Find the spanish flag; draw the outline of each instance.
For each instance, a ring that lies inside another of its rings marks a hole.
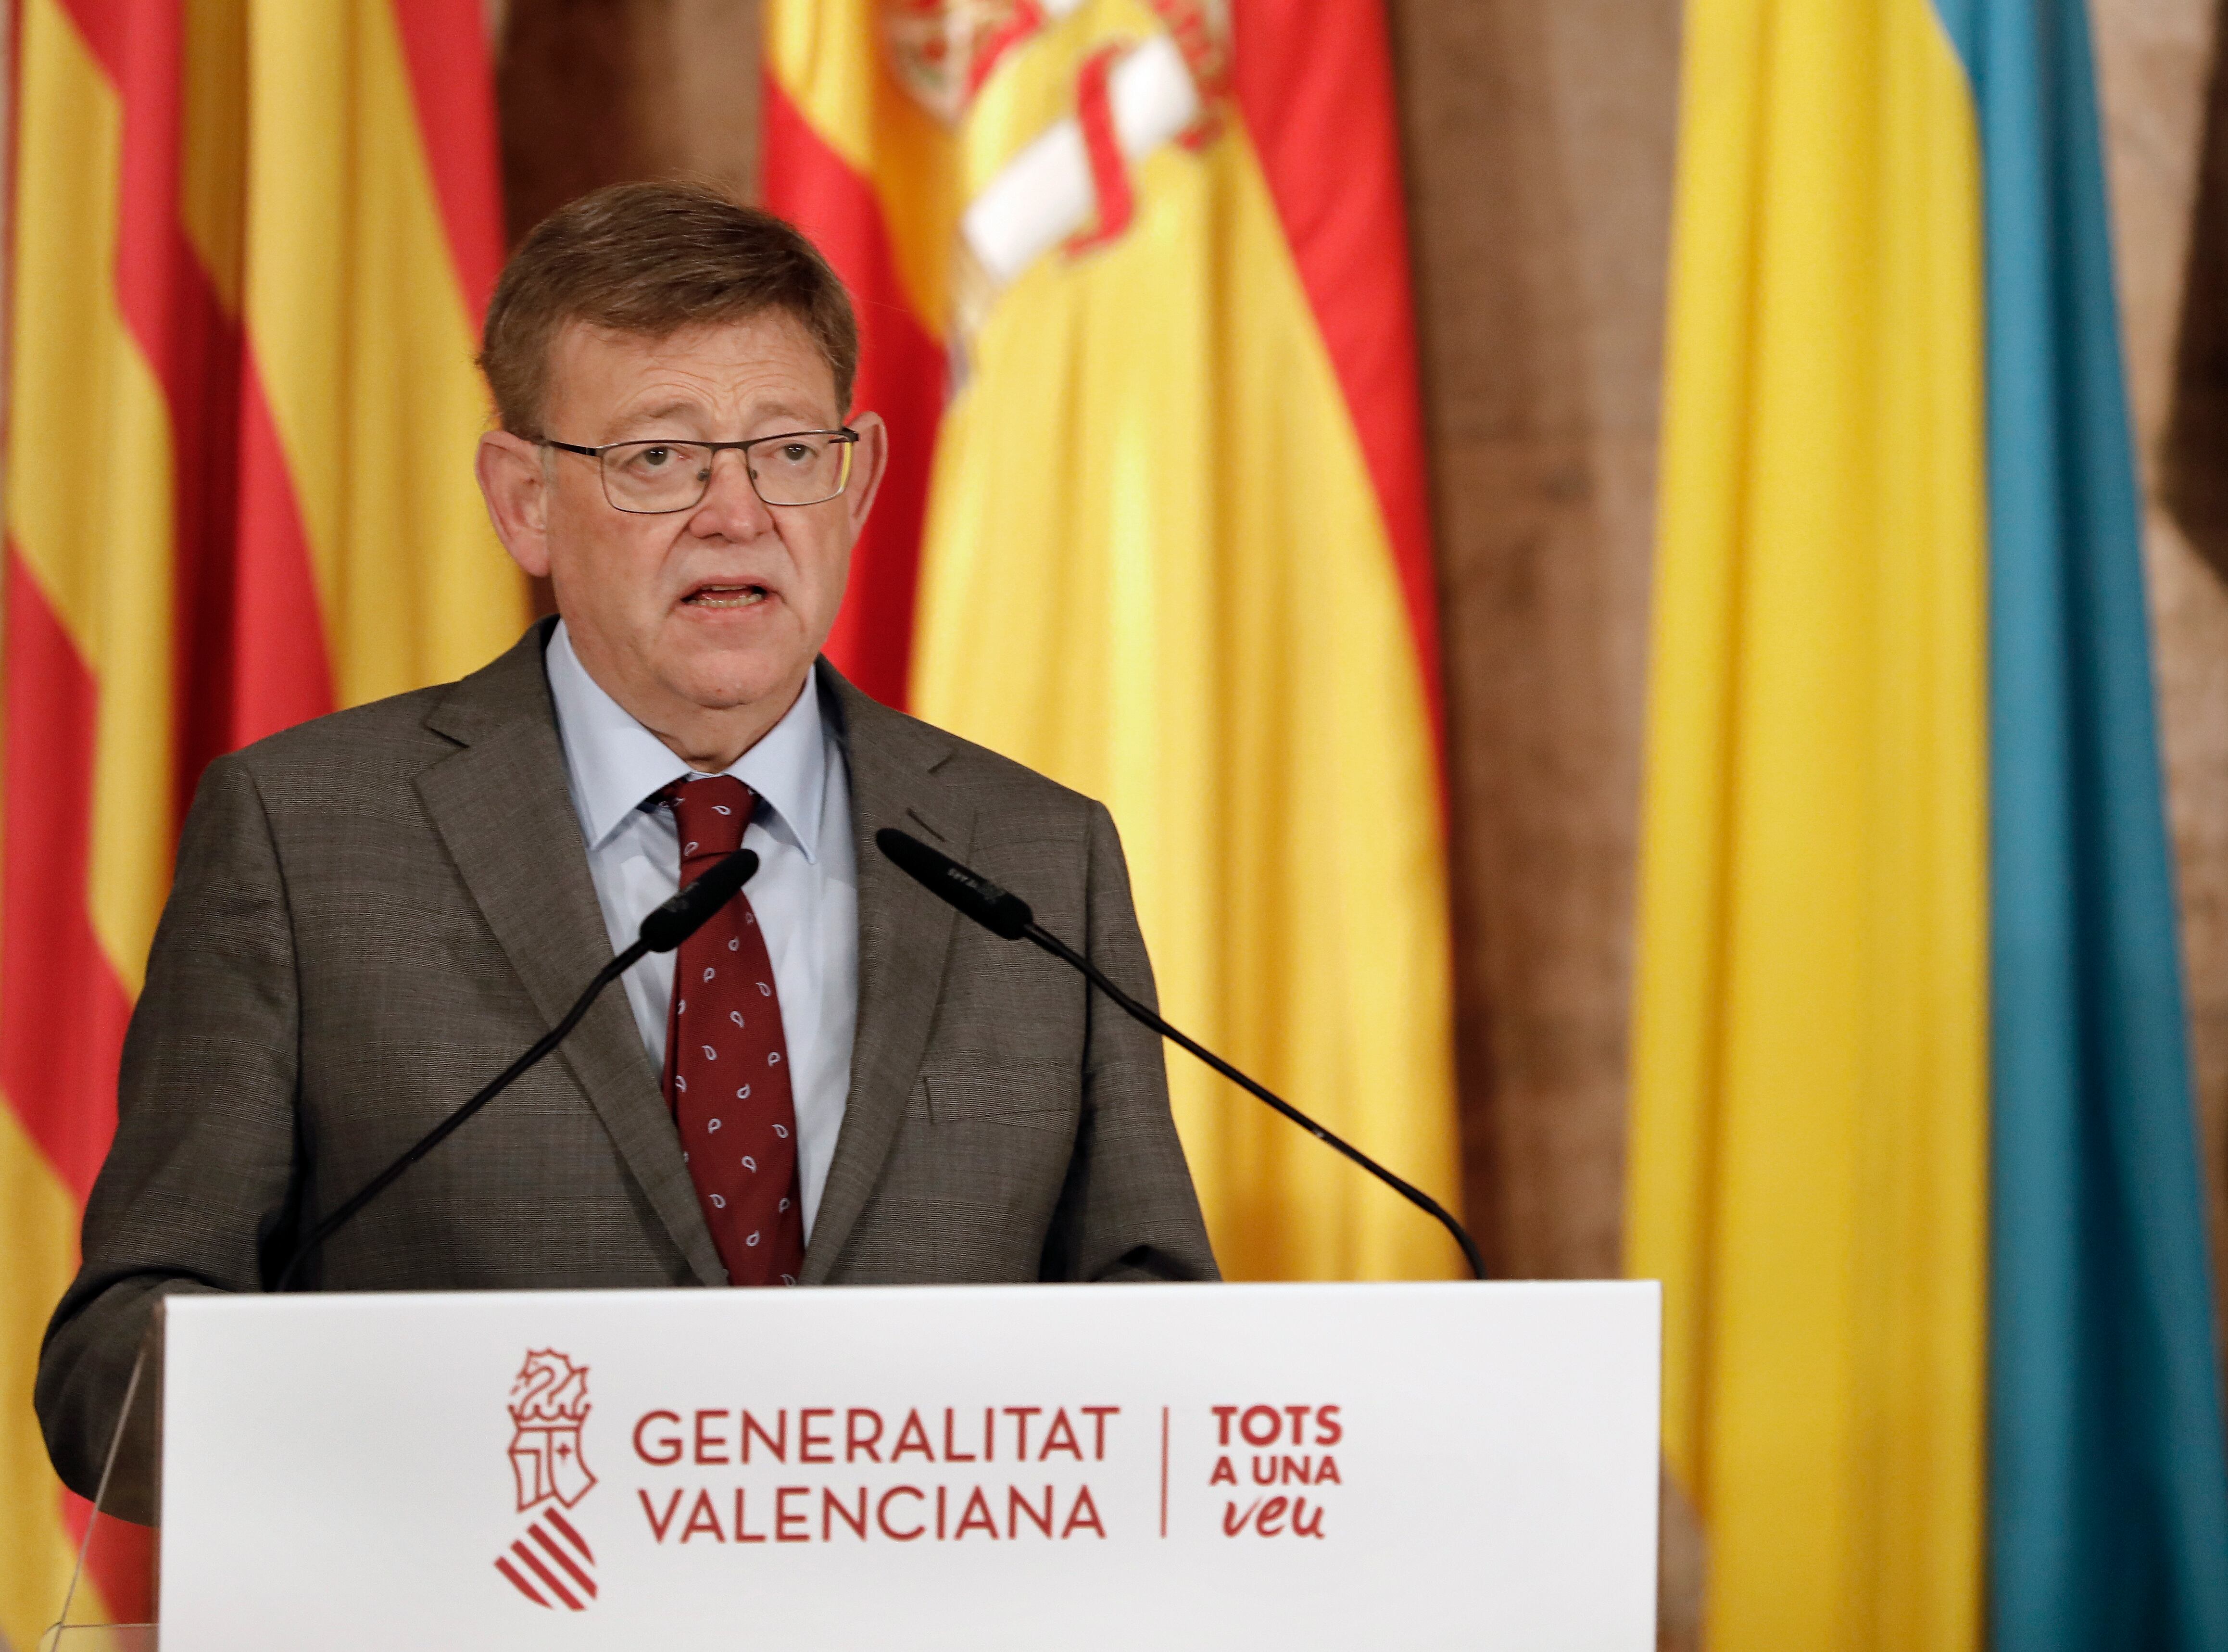
[[[1121,828],[1165,1008],[1175,1022],[1450,1205],[1456,1185],[1435,619],[1400,180],[1384,19],[1369,0],[771,0],[766,10],[765,199],[828,249],[859,299],[866,344],[859,402],[888,419],[895,454],[830,653],[868,690],[1106,801]],[[1170,1067],[1175,1109],[1223,1266],[1239,1277],[1423,1277],[1460,1265],[1435,1226],[1303,1135],[1181,1056]]]
[[[490,76],[477,0],[20,0],[16,64],[6,501],[4,767],[0,769],[0,1632],[29,1647],[60,1607],[84,1507],[66,1502],[48,1469],[29,1399],[43,1324],[74,1267],[78,1212],[112,1136],[121,1037],[171,873],[174,833],[208,758],[321,712],[464,674],[515,639],[528,616],[524,589],[486,528],[470,463],[488,407],[472,360],[478,316],[503,255]],[[125,1566],[92,1580],[113,1618],[144,1618],[145,1576]]]
[[[1628,1239],[1629,1270],[1666,1283],[1666,1452],[1706,1523],[1712,1652],[2191,1652],[2228,1646],[2228,1479],[2141,558],[2139,496],[2120,364],[2096,94],[2083,0],[1689,0],[1646,782]]]

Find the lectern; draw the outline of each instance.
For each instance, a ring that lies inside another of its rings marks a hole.
[[[167,1303],[162,1379],[160,1652],[588,1648],[1280,1648],[1649,1649],[1654,1645],[1659,1342],[1658,1292],[1648,1283],[952,1288],[178,1297]]]

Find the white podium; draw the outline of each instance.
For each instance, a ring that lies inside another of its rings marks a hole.
[[[163,1386],[162,1652],[557,1648],[1457,1648],[1644,1652],[1654,1645],[1660,1314],[1652,1284],[1018,1287],[172,1298]]]

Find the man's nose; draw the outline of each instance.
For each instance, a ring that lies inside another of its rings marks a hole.
[[[701,537],[720,537],[739,541],[755,538],[771,529],[771,511],[758,496],[749,475],[746,452],[727,448],[711,455],[711,473],[707,491],[690,522],[691,531]]]

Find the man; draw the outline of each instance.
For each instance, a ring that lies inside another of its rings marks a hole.
[[[677,953],[637,966],[561,1047],[304,1261],[299,1284],[336,1290],[1213,1277],[1213,1265],[1167,1104],[1159,1045],[1051,960],[960,922],[873,848],[874,830],[896,825],[983,869],[1136,992],[1150,985],[1115,831],[1104,809],[996,756],[874,704],[819,659],[888,451],[882,421],[848,408],[857,347],[850,306],[833,273],[791,227],[702,189],[634,184],[590,195],[544,222],[514,256],[490,308],[483,357],[502,423],[480,445],[477,472],[497,534],[527,573],[551,580],[560,616],[472,677],[316,720],[211,764],[183,831],[175,881],[124,1051],[117,1139],[86,1208],[83,1269],[57,1309],[43,1348],[36,1397],[51,1456],[66,1482],[93,1492],[153,1301],[165,1292],[272,1289],[306,1232],[544,1032],[650,908],[740,842],[762,857],[750,887]]]

